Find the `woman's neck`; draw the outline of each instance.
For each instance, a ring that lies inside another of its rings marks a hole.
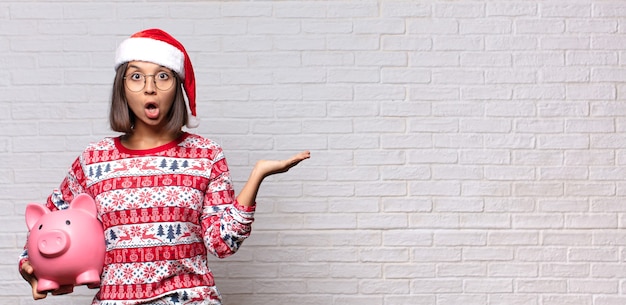
[[[155,148],[169,143],[179,138],[183,133],[182,131],[179,131],[171,133],[167,133],[159,132],[160,133],[151,132],[148,130],[134,130],[133,133],[127,134],[121,137],[121,142],[126,148],[136,150],[143,150]]]

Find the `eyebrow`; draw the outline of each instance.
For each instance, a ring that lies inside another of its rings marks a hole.
[[[137,70],[142,70],[142,68],[138,66],[134,65],[130,65],[126,68],[128,69],[133,68]],[[159,69],[163,69],[172,70],[164,66],[160,65],[159,68]]]

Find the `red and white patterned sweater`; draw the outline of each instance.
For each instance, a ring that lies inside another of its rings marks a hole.
[[[106,254],[100,289],[92,304],[109,305],[135,304],[147,302],[151,304],[221,304],[221,298],[207,263],[207,252],[219,257],[225,257],[237,251],[243,240],[249,236],[255,208],[241,206],[236,201],[227,164],[220,146],[215,142],[197,135],[186,133],[174,142],[150,150],[130,150],[122,146],[119,138],[107,138],[91,145],[77,158],[60,187],[49,197],[47,205],[51,210],[67,208],[70,201],[79,193],[87,193],[95,198],[105,232]]]

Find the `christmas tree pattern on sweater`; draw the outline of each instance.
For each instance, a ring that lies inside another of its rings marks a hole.
[[[154,149],[139,151],[128,150],[122,146],[119,138],[108,138],[89,146],[73,164],[71,170],[59,189],[49,197],[48,206],[52,209],[64,209],[75,195],[85,192],[93,196],[98,204],[99,216],[103,222],[107,249],[101,287],[92,304],[113,305],[136,304],[148,301],[155,304],[220,304],[220,296],[207,263],[207,252],[221,258],[234,254],[250,233],[254,210],[239,205],[235,199],[228,167],[221,148],[216,142],[187,132],[179,140]]]

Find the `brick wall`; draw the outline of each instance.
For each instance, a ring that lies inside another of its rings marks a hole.
[[[113,73],[112,62],[116,45],[130,34],[146,27],[162,27],[186,44],[197,73],[200,127],[194,131],[222,143],[239,190],[256,159],[281,158],[301,149],[311,149],[313,158],[285,175],[270,178],[262,187],[253,235],[236,256],[210,262],[227,305],[285,304],[432,305],[626,305],[626,230],[626,182],[626,135],[626,71],[626,2],[619,0],[368,1],[136,2],[95,2],[79,1],[0,1],[0,201],[4,208],[0,212],[0,304],[33,304],[29,288],[17,273],[16,260],[25,239],[24,204],[42,200],[59,184],[71,162],[87,143],[111,134],[107,124],[108,99]],[[94,292],[81,286],[72,295],[49,298],[35,304],[88,304]]]

